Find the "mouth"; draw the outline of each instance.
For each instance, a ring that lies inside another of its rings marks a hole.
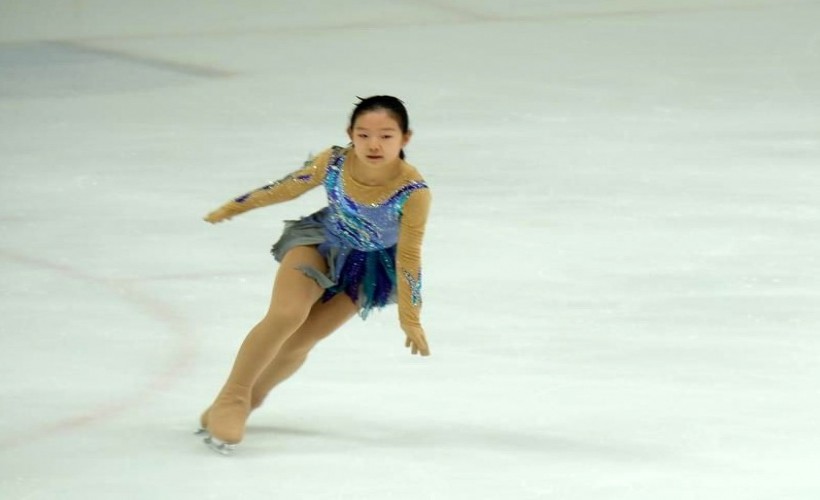
[[[377,161],[383,159],[383,156],[377,155],[366,155],[367,159],[371,161]]]

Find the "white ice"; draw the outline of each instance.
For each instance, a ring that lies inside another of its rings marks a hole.
[[[194,499],[322,499],[817,500],[820,488],[820,2],[783,0],[623,0],[619,1],[341,0],[207,2],[7,0],[0,3],[0,298],[0,496],[3,500]],[[309,213],[323,203],[319,189],[293,202],[252,212],[215,227],[200,218],[222,201],[294,170],[308,154],[345,141],[344,129],[356,95],[397,94],[407,102],[415,135],[407,155],[433,186],[434,202],[425,249],[424,323],[434,354],[425,360],[408,354],[392,308],[364,322],[354,321],[318,347],[303,370],[276,391],[251,419],[246,440],[233,458],[217,456],[192,435],[198,416],[223,382],[240,341],[266,308],[275,265],[267,252],[285,220]]]

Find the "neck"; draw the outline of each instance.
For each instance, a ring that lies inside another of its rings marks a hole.
[[[398,158],[388,164],[381,166],[373,166],[366,163],[354,155],[353,169],[351,171],[351,175],[355,181],[361,184],[371,186],[377,186],[386,184],[394,180],[400,175],[401,169],[401,159]]]

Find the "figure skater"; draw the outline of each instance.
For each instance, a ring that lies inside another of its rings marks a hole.
[[[408,114],[401,100],[391,96],[372,96],[359,101],[352,113],[347,131],[351,144],[344,148],[335,146],[317,155],[298,170],[277,181],[234,199],[206,216],[206,222],[218,223],[252,209],[291,200],[321,184],[327,193],[327,207],[297,221],[287,221],[281,238],[273,245],[272,254],[279,263],[268,311],[244,339],[227,380],[211,405],[201,416],[201,431],[208,434],[204,442],[220,453],[229,454],[243,438],[247,419],[252,410],[258,408],[271,390],[298,370],[313,347],[358,313],[364,319],[372,309],[397,302],[400,325],[406,336],[405,345],[412,353],[426,356],[431,353],[420,320],[422,275],[421,266],[421,246],[431,199],[429,188],[418,171],[405,161],[404,149],[411,139]]]

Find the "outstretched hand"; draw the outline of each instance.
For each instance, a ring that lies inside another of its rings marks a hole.
[[[234,215],[229,211],[223,207],[221,207],[216,210],[210,213],[204,217],[204,221],[214,224],[228,220]]]
[[[422,356],[429,356],[430,352],[424,331],[420,326],[416,327],[407,326],[403,327],[406,337],[405,346],[411,349],[411,353],[414,355],[419,354]]]

